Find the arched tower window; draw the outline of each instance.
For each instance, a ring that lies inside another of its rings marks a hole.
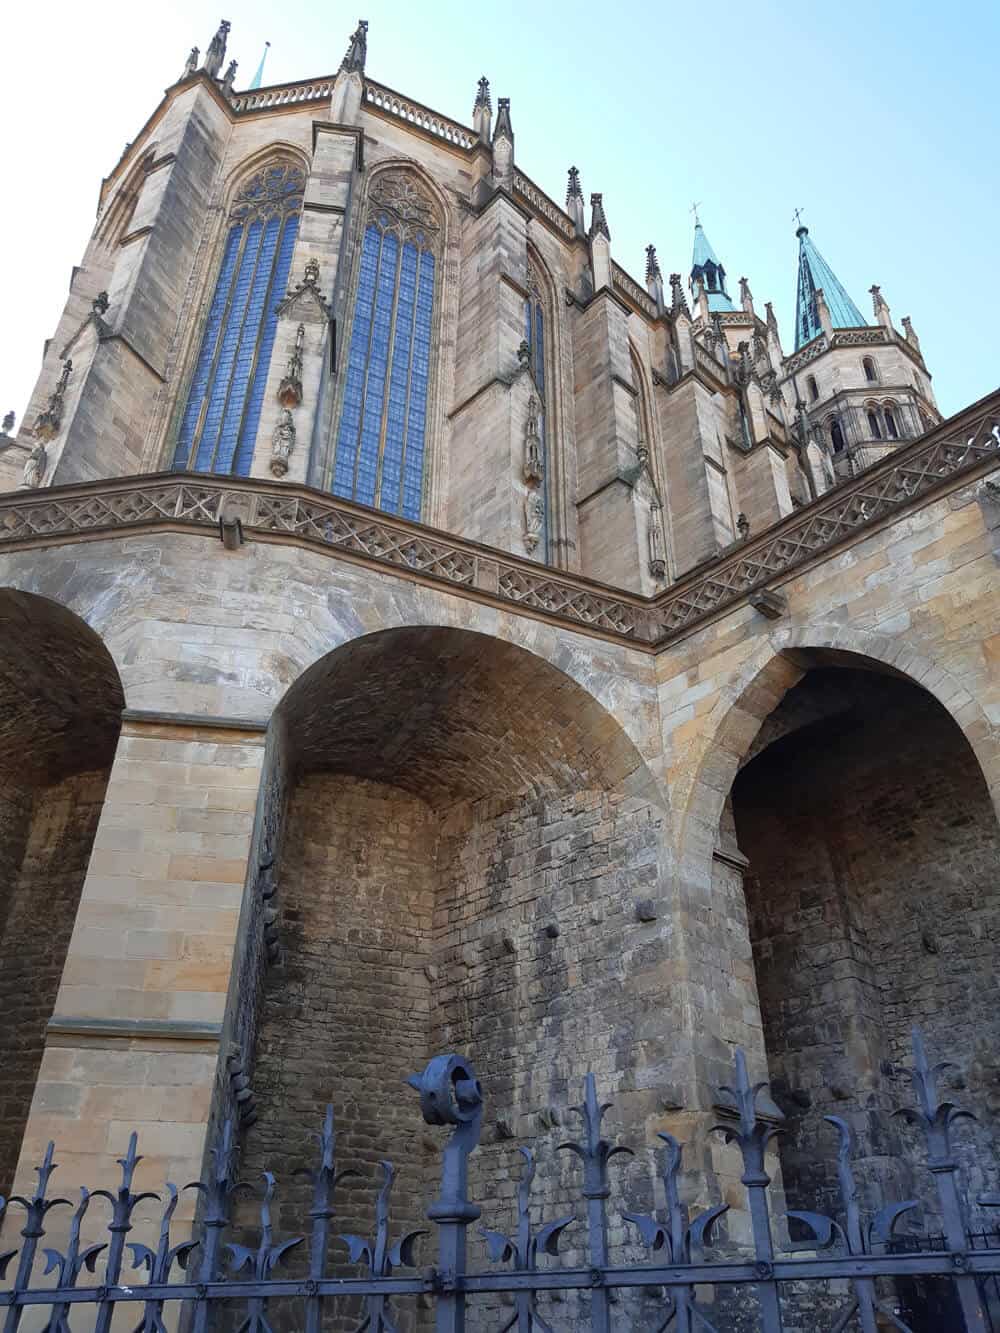
[[[883,408],[883,416],[888,437],[892,439],[899,439],[899,432],[894,410],[891,405],[887,404]]]
[[[277,321],[276,307],[286,292],[305,185],[304,169],[290,162],[274,162],[255,173],[238,191],[232,206],[220,268],[179,433],[174,462],[174,469],[249,475]]]
[[[834,452],[838,453],[844,450],[845,446],[845,440],[842,425],[839,419],[834,416],[829,424],[831,444]]]
[[[816,381],[814,377],[810,375],[807,378],[807,386],[811,401],[816,401],[819,395]]]
[[[874,409],[867,410],[867,419],[870,433],[872,438],[879,441],[883,438],[881,425],[878,412]]]
[[[441,234],[440,220],[428,194],[409,172],[387,171],[377,175],[368,199],[342,407],[336,442],[333,493],[414,520],[421,518],[437,258]]]
[[[869,356],[863,357],[863,367],[865,378],[868,382],[877,382],[878,378],[877,369],[874,360]]]

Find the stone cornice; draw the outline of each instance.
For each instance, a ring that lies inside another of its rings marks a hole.
[[[0,495],[0,549],[42,548],[111,535],[153,530],[200,532],[216,540],[222,511],[239,517],[246,540],[301,546],[414,581],[451,590],[458,595],[649,651],[657,651],[740,603],[759,588],[778,585],[791,574],[823,560],[929,500],[1000,466],[1000,389],[754,538],[703,564],[652,599],[637,595],[344,501],[316,489],[260,479],[188,474],[152,474]]]

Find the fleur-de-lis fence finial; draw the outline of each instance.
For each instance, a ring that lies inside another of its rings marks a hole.
[[[623,1211],[623,1219],[637,1227],[644,1244],[653,1252],[666,1249],[671,1265],[688,1264],[702,1260],[704,1250],[710,1242],[714,1226],[729,1209],[729,1204],[719,1205],[699,1215],[693,1223],[688,1224],[680,1198],[678,1180],[682,1158],[682,1145],[672,1134],[661,1132],[657,1135],[666,1145],[665,1163],[662,1174],[668,1221],[665,1226],[654,1214],[644,1215]],[[676,1318],[676,1333],[691,1333],[694,1316],[699,1320],[699,1326],[709,1333],[718,1333],[701,1309],[697,1308],[693,1290],[680,1288],[667,1294],[667,1318],[658,1326],[657,1333],[663,1333]]]
[[[108,1228],[111,1237],[108,1248],[105,1283],[109,1298],[102,1301],[95,1325],[95,1333],[109,1333],[114,1312],[114,1301],[110,1297],[111,1290],[118,1285],[121,1274],[126,1236],[131,1229],[133,1212],[140,1203],[148,1199],[159,1200],[159,1194],[149,1191],[136,1194],[132,1188],[135,1171],[142,1158],[137,1152],[137,1134],[133,1131],[130,1135],[127,1154],[117,1161],[121,1169],[121,1181],[115,1193],[104,1190],[94,1191],[93,1197],[103,1197],[112,1204],[112,1218]]]
[[[222,1230],[228,1225],[230,1204],[235,1182],[233,1177],[234,1161],[233,1120],[227,1117],[210,1151],[210,1167],[207,1182],[191,1182],[187,1187],[199,1191],[204,1200],[198,1282],[201,1288],[215,1279],[218,1269]],[[193,1333],[205,1333],[208,1324],[209,1302],[200,1294],[195,1307],[193,1322]]]
[[[735,1081],[733,1086],[724,1085],[718,1090],[732,1101],[738,1117],[739,1129],[728,1123],[717,1124],[712,1130],[722,1133],[727,1143],[737,1143],[743,1162],[742,1182],[746,1189],[755,1250],[756,1268],[759,1275],[758,1295],[766,1333],[780,1333],[783,1326],[777,1285],[773,1278],[774,1252],[767,1193],[770,1178],[765,1169],[765,1153],[770,1142],[781,1130],[771,1121],[784,1118],[779,1112],[769,1120],[761,1118],[758,1099],[762,1091],[769,1086],[767,1080],[751,1084],[744,1051],[738,1047],[735,1054]]]
[[[24,1241],[22,1245],[14,1283],[14,1294],[26,1291],[29,1285],[38,1243],[45,1234],[45,1218],[50,1209],[59,1206],[70,1206],[70,1200],[63,1198],[47,1199],[46,1195],[50,1178],[57,1165],[53,1160],[55,1148],[54,1142],[49,1141],[42,1165],[34,1169],[39,1179],[35,1192],[30,1199],[20,1195],[11,1196],[9,1203],[16,1204],[24,1209],[26,1214],[25,1223],[20,1233]],[[4,1325],[4,1333],[15,1333],[24,1307],[13,1303],[8,1309]],[[15,1251],[0,1258],[3,1265],[2,1276]]]
[[[376,1229],[373,1242],[357,1235],[345,1234],[339,1237],[347,1246],[351,1262],[364,1264],[373,1278],[389,1278],[398,1267],[415,1267],[415,1241],[428,1232],[420,1229],[407,1233],[394,1246],[390,1246],[390,1229],[389,1204],[395,1172],[391,1162],[384,1160],[379,1163],[383,1173],[383,1184],[378,1196],[376,1208]],[[357,1333],[367,1330],[371,1333],[396,1333],[387,1294],[377,1294],[366,1297],[366,1315],[358,1327]]]
[[[137,1269],[147,1268],[149,1286],[168,1284],[174,1263],[182,1270],[186,1269],[191,1253],[198,1245],[198,1240],[187,1240],[171,1246],[171,1221],[178,1203],[178,1189],[174,1183],[168,1181],[165,1186],[168,1196],[168,1201],[163,1211],[157,1248],[155,1252],[144,1244],[132,1242],[127,1245],[132,1254],[132,1266]],[[135,1333],[168,1333],[163,1318],[164,1300],[151,1300],[146,1303],[142,1320],[135,1329]]]
[[[60,1288],[73,1287],[84,1267],[93,1274],[98,1256],[106,1247],[106,1243],[95,1244],[81,1250],[80,1241],[81,1223],[89,1205],[91,1194],[85,1187],[80,1187],[80,1201],[73,1215],[65,1254],[53,1248],[44,1248],[46,1262],[43,1274],[58,1273],[56,1284]],[[64,1302],[53,1305],[49,1321],[42,1333],[69,1333],[69,1304]]]
[[[858,1188],[852,1164],[856,1149],[856,1138],[849,1124],[841,1117],[829,1115],[822,1118],[837,1129],[839,1136],[838,1159],[838,1178],[844,1211],[844,1226],[826,1215],[808,1211],[789,1210],[786,1215],[804,1225],[814,1236],[820,1248],[826,1248],[838,1241],[852,1258],[871,1255],[877,1245],[889,1247],[897,1223],[906,1212],[918,1205],[916,1200],[888,1204],[879,1209],[865,1229],[862,1224],[858,1198]],[[848,1328],[856,1316],[862,1333],[878,1333],[878,1313],[882,1314],[900,1333],[913,1333],[890,1306],[878,1300],[874,1279],[865,1276],[852,1279],[852,1299],[848,1306],[839,1312],[839,1327]]]
[[[537,1259],[539,1254],[557,1255],[560,1236],[564,1229],[576,1219],[572,1214],[547,1224],[535,1236],[532,1231],[530,1216],[530,1193],[536,1170],[533,1152],[523,1146],[519,1150],[526,1160],[526,1168],[518,1188],[518,1225],[515,1239],[500,1232],[482,1229],[490,1258],[495,1262],[512,1263],[518,1271],[533,1272],[537,1270]],[[519,1290],[514,1293],[515,1313],[499,1332],[506,1333],[516,1325],[519,1333],[531,1333],[532,1328],[544,1333],[552,1333],[550,1326],[539,1314],[536,1308],[536,1292]]]
[[[941,1209],[942,1225],[948,1250],[963,1259],[969,1247],[967,1224],[958,1183],[958,1165],[953,1153],[951,1138],[951,1127],[960,1119],[976,1120],[977,1116],[949,1100],[939,1101],[936,1082],[945,1071],[955,1067],[953,1062],[943,1061],[931,1066],[928,1060],[921,1031],[915,1026],[912,1031],[914,1065],[910,1077],[918,1104],[917,1108],[900,1108],[893,1114],[921,1127],[927,1144],[927,1165],[934,1177]],[[955,1287],[968,1328],[977,1330],[987,1328],[976,1279],[969,1274],[955,1278]]]
[[[585,1133],[580,1141],[567,1141],[557,1145],[557,1151],[571,1151],[581,1159],[584,1173],[583,1194],[587,1202],[588,1230],[591,1268],[596,1272],[605,1268],[609,1263],[606,1205],[610,1192],[607,1168],[609,1161],[616,1155],[633,1156],[632,1150],[623,1146],[615,1146],[601,1136],[601,1121],[613,1103],[598,1103],[595,1076],[591,1071],[586,1075],[584,1103],[571,1109],[580,1117]],[[610,1299],[608,1289],[596,1284],[592,1290],[591,1317],[595,1333],[608,1333],[610,1326]]]
[[[275,1268],[289,1252],[303,1242],[304,1237],[294,1237],[286,1241],[274,1243],[270,1204],[274,1195],[276,1180],[271,1172],[265,1170],[262,1174],[264,1182],[260,1208],[260,1239],[256,1249],[236,1243],[229,1243],[226,1248],[230,1251],[230,1270],[235,1274],[247,1267],[252,1279],[258,1283],[267,1281]],[[250,1297],[247,1302],[248,1310],[247,1316],[239,1326],[236,1333],[274,1333],[267,1320],[267,1297]]]
[[[352,1169],[336,1170],[336,1140],[333,1105],[328,1103],[322,1131],[315,1135],[319,1148],[319,1159],[316,1168],[301,1168],[294,1174],[310,1181],[313,1186],[313,1198],[309,1213],[312,1224],[310,1243],[310,1279],[316,1283],[324,1276],[329,1240],[330,1222],[334,1214],[332,1203],[335,1190],[340,1181],[349,1177],[356,1177],[360,1174]],[[306,1314],[306,1333],[321,1333],[323,1298],[317,1294],[307,1297]]]

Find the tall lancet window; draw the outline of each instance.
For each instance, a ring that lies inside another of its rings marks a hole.
[[[434,205],[416,180],[407,172],[388,171],[377,176],[370,193],[362,247],[341,414],[337,436],[332,490],[335,494],[415,520],[421,518],[437,261],[441,230]]]
[[[538,491],[528,499],[534,511],[528,525],[535,528],[539,557],[547,562],[549,558],[549,490],[547,444],[546,331],[542,282],[536,267],[529,258],[527,273],[528,296],[525,302],[525,339],[528,349],[528,362],[538,394],[539,409],[536,423],[541,477],[537,479]]]
[[[187,401],[181,421],[174,460],[174,469],[243,475],[249,474],[277,323],[277,304],[285,296],[305,185],[305,173],[298,165],[277,161],[254,174],[237,193],[231,212],[218,276]]]

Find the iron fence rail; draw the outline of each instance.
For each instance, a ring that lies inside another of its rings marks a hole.
[[[351,1299],[362,1307],[356,1329],[392,1333],[397,1327],[396,1301],[422,1295],[433,1306],[437,1333],[461,1333],[476,1315],[476,1298],[503,1297],[502,1328],[552,1333],[536,1302],[546,1293],[586,1293],[566,1327],[611,1330],[619,1293],[645,1292],[658,1307],[640,1326],[632,1309],[627,1326],[690,1333],[728,1333],[727,1315],[698,1301],[706,1290],[746,1294],[738,1328],[784,1333],[784,1290],[810,1282],[824,1284],[832,1295],[815,1309],[815,1333],[875,1333],[886,1327],[916,1333],[908,1309],[886,1298],[886,1284],[920,1278],[946,1285],[955,1310],[944,1333],[988,1333],[1000,1275],[1000,1235],[973,1227],[950,1136],[956,1122],[969,1114],[937,1092],[945,1063],[930,1065],[916,1030],[911,1078],[916,1106],[898,1111],[923,1130],[937,1201],[939,1234],[896,1233],[918,1204],[914,1199],[891,1201],[862,1214],[853,1167],[854,1139],[846,1120],[827,1116],[840,1139],[836,1164],[842,1205],[838,1216],[789,1209],[784,1215],[812,1233],[814,1250],[785,1256],[775,1245],[767,1150],[778,1128],[772,1106],[764,1116],[757,1104],[766,1084],[751,1082],[742,1052],[737,1052],[734,1082],[720,1092],[730,1114],[714,1128],[739,1149],[753,1242],[747,1253],[719,1254],[716,1236],[730,1207],[724,1203],[690,1218],[679,1197],[682,1144],[662,1133],[662,1207],[646,1214],[621,1210],[620,1217],[650,1256],[645,1263],[612,1264],[608,1238],[609,1162],[632,1151],[602,1136],[607,1105],[599,1102],[594,1075],[586,1076],[583,1102],[575,1109],[583,1132],[557,1147],[579,1159],[588,1265],[559,1266],[560,1238],[578,1219],[575,1212],[535,1227],[531,1196],[536,1162],[526,1147],[513,1233],[479,1228],[494,1269],[468,1271],[467,1230],[480,1219],[480,1209],[468,1196],[468,1159],[479,1143],[483,1114],[482,1090],[469,1063],[457,1056],[437,1056],[410,1082],[419,1093],[424,1121],[452,1129],[443,1151],[439,1196],[426,1213],[437,1230],[437,1263],[419,1270],[416,1243],[426,1230],[394,1235],[390,1204],[395,1168],[384,1161],[372,1235],[333,1234],[335,1188],[350,1172],[338,1169],[333,1112],[328,1108],[314,1166],[300,1173],[312,1188],[307,1232],[276,1238],[271,1211],[278,1182],[265,1171],[253,1244],[231,1226],[231,1205],[241,1189],[232,1124],[227,1123],[214,1146],[206,1179],[187,1185],[201,1196],[197,1235],[175,1242],[171,1233],[180,1190],[169,1182],[162,1196],[132,1189],[140,1157],[132,1134],[116,1190],[79,1190],[77,1201],[48,1195],[55,1148],[49,1144],[34,1194],[0,1202],[25,1211],[20,1246],[0,1254],[0,1279],[14,1272],[11,1288],[0,1293],[5,1333],[15,1333],[28,1310],[49,1307],[45,1333],[69,1333],[81,1307],[88,1307],[86,1326],[108,1333],[117,1307],[136,1311],[135,1333],[166,1333],[166,1309],[184,1310],[194,1331],[211,1329],[222,1304],[245,1308],[239,1333],[271,1333],[272,1302],[296,1302],[293,1326],[319,1333],[331,1302]],[[43,1277],[54,1277],[55,1286],[40,1286],[37,1271],[48,1214],[56,1209],[73,1208],[63,1248],[45,1245]],[[164,1201],[156,1247],[128,1240],[141,1202]],[[84,1245],[87,1215],[94,1199],[111,1208],[105,1240]],[[307,1256],[308,1277],[280,1277],[275,1271],[296,1249]],[[332,1275],[335,1242],[364,1275]],[[974,1201],[979,1208],[1000,1207],[1000,1194],[986,1193]],[[103,1281],[80,1285],[102,1262]]]

